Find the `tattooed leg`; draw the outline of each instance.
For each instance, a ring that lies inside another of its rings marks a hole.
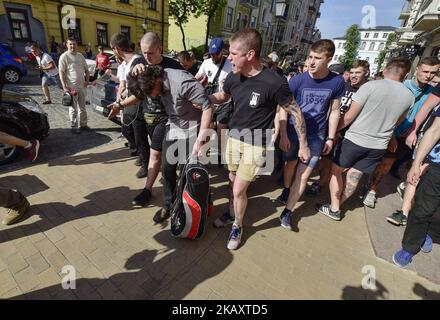
[[[346,185],[340,201],[340,205],[342,205],[354,192],[357,188],[359,182],[363,174],[362,172],[356,169],[352,168],[347,172]]]

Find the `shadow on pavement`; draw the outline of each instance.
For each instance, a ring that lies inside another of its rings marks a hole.
[[[218,240],[219,232],[212,232],[204,235],[203,241],[192,241],[172,238],[168,230],[163,230],[154,236],[155,240],[165,247],[164,249],[146,249],[133,255],[127,259],[124,268],[130,271],[112,275],[108,279],[94,278],[76,280],[76,290],[63,290],[61,284],[51,286],[11,298],[12,299],[141,299],[183,299],[200,284],[224,271],[232,261],[233,257],[231,253],[224,248]]]
[[[429,290],[420,284],[419,283],[415,283],[413,288],[413,292],[424,300],[440,300],[440,292],[433,291]]]
[[[360,286],[359,287],[347,286],[342,291],[341,299],[346,300],[369,300],[388,299],[388,290],[377,280],[375,284],[376,286],[376,290],[370,289],[365,289]]]
[[[13,176],[9,175],[2,178],[0,178],[0,187],[5,188],[10,188],[19,190],[23,195],[27,197],[49,189],[50,187],[48,186],[36,176],[27,174],[23,174],[25,175]]]
[[[32,205],[25,215],[24,220],[28,219],[31,215],[38,215],[42,219],[27,225],[20,224],[0,231],[0,243],[47,231],[67,222],[86,217],[97,216],[111,212],[120,210],[129,211],[134,210],[131,204],[131,200],[134,196],[135,192],[127,187],[118,187],[94,192],[85,197],[88,201],[82,203],[76,206],[69,205],[65,203],[57,202]]]

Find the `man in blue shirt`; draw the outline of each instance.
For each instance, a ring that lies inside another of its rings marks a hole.
[[[344,94],[345,85],[342,77],[330,71],[328,66],[332,59],[335,51],[334,43],[330,40],[323,39],[316,42],[311,47],[307,62],[308,71],[294,77],[289,81],[289,87],[300,107],[305,119],[308,146],[310,150],[310,159],[306,162],[298,162],[298,138],[293,127],[292,116],[287,123],[287,114],[284,110],[280,110],[280,130],[281,136],[280,147],[284,152],[283,157],[286,162],[284,169],[284,189],[278,199],[281,203],[285,203],[286,207],[280,216],[281,226],[291,230],[291,213],[306,187],[308,179],[322,154],[326,156],[332,149],[340,115],[340,101]]]
[[[434,113],[435,118],[433,123],[424,135],[416,154],[415,159],[407,176],[407,182],[414,186],[418,185],[415,197],[415,204],[409,216],[402,242],[402,249],[396,252],[393,256],[393,260],[395,264],[401,267],[405,267],[412,261],[412,257],[421,250],[426,253],[432,251],[432,240],[431,235],[436,234],[440,234],[440,222],[433,220],[433,216],[437,211],[440,205],[440,107]],[[427,159],[430,163],[430,168],[423,176],[419,183],[423,164],[427,155]],[[440,97],[440,88],[436,87],[433,92],[436,96]]]

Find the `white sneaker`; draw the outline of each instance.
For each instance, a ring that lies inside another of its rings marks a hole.
[[[240,244],[243,231],[243,228],[241,227],[236,226],[238,225],[233,224],[230,235],[228,240],[227,247],[230,250],[236,250]]]
[[[377,201],[376,193],[372,191],[369,191],[366,195],[363,201],[363,204],[368,207],[373,209],[375,208],[375,204]]]

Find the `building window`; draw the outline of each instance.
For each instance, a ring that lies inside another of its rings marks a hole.
[[[389,38],[388,37],[388,33],[384,33],[382,38],[385,39]]]
[[[121,33],[126,35],[128,38],[129,40],[130,38],[130,27],[128,26],[121,26]]]
[[[381,51],[384,49],[385,43],[381,42],[379,45],[378,50]]]
[[[370,57],[366,57],[366,61],[368,61],[369,63]]]
[[[152,10],[157,10],[157,1],[155,0],[149,0],[149,9]]]
[[[75,19],[75,26],[74,28],[70,28],[67,30],[68,36],[68,37],[72,37],[76,40],[77,44],[82,44],[81,34],[80,19]],[[68,25],[70,25],[70,19],[67,20]]]
[[[31,37],[28,17],[26,11],[14,9],[15,10],[8,10],[8,14],[11,26],[12,35],[14,40],[24,41],[31,40]]]
[[[256,26],[256,17],[254,16],[251,17],[250,26],[251,28],[255,28]]]
[[[103,23],[96,23],[98,45],[107,46],[108,46],[108,37],[107,24]]]
[[[373,39],[374,38],[378,38],[379,33],[374,33]]]
[[[241,12],[238,12],[237,16],[236,25],[236,30],[237,32],[240,28],[241,20]]]
[[[365,35],[365,38],[369,38],[370,33],[368,31]]]
[[[335,55],[334,57],[334,61],[338,61],[338,55]]]
[[[232,27],[233,13],[233,9],[232,7],[228,7],[227,11],[226,22],[226,27],[230,28]]]
[[[366,42],[364,42],[366,41],[362,42],[360,49],[363,50],[365,50],[366,46]]]
[[[379,61],[379,58],[375,58],[374,62],[376,65]]]
[[[341,49],[342,47],[342,43],[339,43],[338,45],[338,49]]]
[[[369,49],[370,51],[374,51],[375,46],[375,42],[371,42],[373,43],[370,43]]]

